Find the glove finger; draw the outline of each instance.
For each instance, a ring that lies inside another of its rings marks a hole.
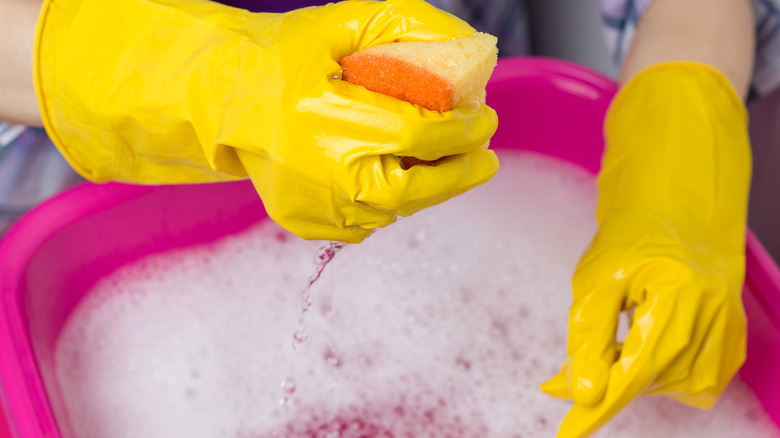
[[[296,208],[282,201],[267,209],[270,218],[289,231],[303,239],[312,240],[323,240],[342,241],[348,243],[359,243],[367,237],[373,230],[392,224],[396,220],[396,216],[389,212],[380,210],[368,205],[357,203],[337,205],[333,203],[325,203],[315,199],[306,199],[308,208]]]
[[[681,361],[686,369],[682,372],[673,370],[678,364],[671,364],[669,369],[658,377],[652,391],[645,391],[649,395],[665,395],[683,403],[703,409],[708,409],[712,407],[743,363],[746,356],[746,321],[740,305],[739,311],[731,312],[725,308],[720,311],[711,323],[703,324],[699,334],[695,334],[690,350],[690,360],[687,356]]]
[[[590,270],[590,260],[601,260],[590,254],[583,259],[573,279],[574,301],[570,309],[569,324],[568,354],[565,369],[571,397],[578,405],[589,406],[599,403],[606,389],[610,367],[615,360],[617,348],[617,328],[625,294],[623,285],[615,280],[602,283],[591,281]]]
[[[668,336],[672,336],[681,341],[677,348],[671,348],[670,352],[677,351],[663,369],[659,369],[659,373],[651,384],[643,390],[643,394],[654,395],[663,393],[665,388],[674,383],[688,381],[693,365],[702,348],[707,348],[702,343],[715,323],[713,316],[717,311],[712,308],[718,306],[704,299],[706,295],[702,293],[700,287],[684,287],[676,296],[681,297],[675,304],[678,320],[689,320],[682,326],[682,330],[676,329],[670,330]],[[652,329],[660,331],[660,324]]]
[[[397,145],[382,151],[399,156],[410,156],[423,160],[432,161],[443,157],[472,152],[484,147],[497,129],[498,120],[495,111],[486,105],[475,105],[469,108],[456,108],[451,111],[441,113],[420,109],[420,116],[414,117],[405,117],[407,128],[400,132],[401,136]]]
[[[552,378],[540,385],[540,389],[546,394],[552,397],[567,399],[571,399],[568,382],[566,374],[566,368],[564,365]]]
[[[343,202],[351,196],[341,187],[323,187],[321,182],[316,179],[311,180],[294,172],[279,171],[282,164],[274,163],[258,155],[239,149],[236,153],[251,179],[270,217],[281,226],[299,237],[310,240],[333,240],[359,244],[373,230],[393,223],[397,217],[392,213],[360,202]]]
[[[498,121],[495,111],[486,105],[474,105],[468,108],[459,108],[443,113],[433,111],[339,80],[332,80],[322,83],[311,92],[314,97],[303,98],[296,106],[306,126],[319,127],[315,131],[320,131],[320,146],[340,161],[345,162],[369,155],[392,154],[398,156],[409,156],[432,161],[442,157],[477,151],[487,143],[496,130]]]
[[[499,164],[497,157],[492,150],[479,150],[475,152],[448,157],[442,160],[436,166],[418,165],[404,170],[396,157],[384,154],[379,161],[381,165],[363,166],[364,174],[358,179],[363,183],[356,200],[401,216],[408,216],[424,208],[440,203],[489,180],[497,172]]]
[[[341,17],[350,17],[344,27],[353,31],[355,38],[355,47],[353,51],[360,50],[374,45],[399,41],[425,41],[442,40],[467,36],[476,31],[469,24],[451,14],[437,8],[422,0],[389,0],[382,2],[368,1],[364,2],[352,1],[341,2],[331,6],[334,13]]]
[[[278,29],[277,34],[284,37],[276,38],[275,45],[279,54],[294,54],[297,62],[281,62],[279,67],[287,72],[288,78],[301,78],[301,68],[306,72],[318,72],[327,77],[331,77],[340,71],[338,60],[357,51],[379,44],[407,41],[439,41],[468,36],[476,31],[462,20],[427,3],[423,0],[390,0],[386,1],[341,1],[319,7],[303,8],[278,16],[279,20],[270,24]],[[300,58],[305,53],[323,55]],[[268,23],[259,23],[259,30],[267,27]],[[254,14],[265,18],[271,14]]]
[[[272,217],[279,225],[299,237],[308,240],[319,240],[336,241],[354,244],[361,242],[372,233],[375,229],[363,228],[358,226],[346,227],[339,227],[333,224],[319,223],[302,220],[277,220]]]
[[[564,399],[572,400],[572,396],[569,387],[566,364],[553,377],[546,382],[540,385],[540,389],[549,396]],[[619,355],[622,347],[622,343],[617,343],[616,355]]]
[[[658,293],[647,291],[647,299],[637,306],[633,325],[629,331],[623,346],[619,360],[612,365],[604,398],[595,406],[586,406],[575,404],[564,419],[558,437],[581,437],[591,435],[627,405],[656,379],[676,357],[689,341],[692,324],[687,318],[678,318],[679,294],[669,290]]]

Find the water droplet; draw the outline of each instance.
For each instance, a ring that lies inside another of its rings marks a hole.
[[[288,377],[281,382],[281,388],[285,394],[292,394],[296,391],[297,387],[297,383],[294,378]]]
[[[461,357],[457,357],[459,358],[456,358],[456,365],[460,370],[464,371],[468,371],[471,369],[472,363],[469,361]]]
[[[534,423],[534,427],[538,430],[541,430],[547,427],[547,422],[546,418],[542,417],[538,417]]]
[[[360,363],[364,366],[373,366],[374,362],[371,358],[367,356],[364,356],[360,359]]]
[[[304,342],[308,339],[308,334],[302,328],[298,328],[300,329],[296,330],[293,337],[296,344],[300,344]]]
[[[322,247],[318,253],[315,258],[315,265],[319,268],[324,268],[346,244],[343,242],[332,241],[326,246]],[[322,269],[320,269],[314,274],[318,278],[322,271]],[[314,280],[316,281],[316,277]]]
[[[508,337],[509,329],[505,320],[494,319],[491,325],[490,332],[491,336],[495,339],[507,339]]]
[[[339,368],[340,367],[342,363],[340,357],[332,350],[327,350],[325,353],[324,358],[327,363],[331,366],[335,368]]]
[[[301,308],[302,312],[306,312],[307,311],[311,308],[312,303],[310,295],[307,293],[303,294],[302,293],[301,302]]]

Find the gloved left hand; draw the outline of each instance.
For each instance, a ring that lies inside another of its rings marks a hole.
[[[373,45],[397,41],[432,41],[467,36],[475,31],[468,24],[420,0],[348,1],[281,14],[257,14],[207,1],[169,0],[46,0],[41,13],[35,59],[36,86],[46,130],[74,168],[93,181],[114,180],[150,184],[219,181],[251,177],[271,219],[303,238],[358,242],[376,228],[461,193],[491,178],[498,168],[497,157],[486,146],[497,125],[496,113],[482,103],[440,114],[339,80],[341,57]],[[400,167],[399,155],[431,160],[447,157],[434,166]]]
[[[746,213],[750,178],[750,155],[745,108],[722,72],[703,64],[674,62],[648,67],[625,85],[609,109],[605,132],[607,144],[599,180],[598,233],[577,267],[573,282],[574,301],[570,310],[568,356],[562,371],[541,388],[550,395],[573,399],[575,403],[561,425],[558,437],[588,437],[639,395],[663,395],[700,408],[711,408],[745,358],[746,322],[741,297],[745,266]],[[624,310],[634,310],[630,329],[621,347],[616,338],[618,319]]]

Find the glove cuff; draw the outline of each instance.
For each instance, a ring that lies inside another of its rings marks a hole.
[[[724,73],[710,64],[688,61],[669,61],[653,65],[644,69],[629,79],[627,83],[623,85],[611,104],[608,114],[607,127],[612,118],[619,114],[618,108],[633,97],[635,90],[653,87],[659,87],[657,83],[661,81],[661,88],[671,88],[676,83],[686,80],[690,81],[685,87],[698,88],[702,91],[717,91],[718,96],[710,95],[712,99],[718,99],[719,103],[725,105],[733,105],[732,111],[739,115],[739,121],[747,123],[748,118],[746,109],[742,100]]]
[[[245,173],[234,153],[216,158],[212,155],[215,136],[232,80],[223,80],[238,68],[237,46],[251,37],[241,33],[250,21],[259,27],[258,17],[263,16],[209,2],[189,2],[181,0],[120,0],[109,2],[98,0],[44,0],[38,22],[34,53],[34,80],[44,126],[55,144],[74,169],[87,179],[94,181],[114,180],[150,184],[222,181],[245,177]]]
[[[722,73],[709,65],[686,62],[671,62],[653,66],[641,72],[625,85],[614,100],[607,115],[605,128],[606,148],[599,180],[600,198],[597,212],[599,223],[617,211],[641,212],[663,218],[678,227],[692,227],[698,232],[726,233],[744,241],[751,163],[746,110],[738,95]]]

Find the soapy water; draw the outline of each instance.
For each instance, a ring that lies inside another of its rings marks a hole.
[[[56,375],[68,415],[59,422],[77,438],[149,437],[310,438],[427,437],[552,437],[571,403],[546,397],[537,387],[556,372],[564,359],[571,273],[595,230],[594,211],[596,195],[594,178],[573,167],[538,155],[500,152],[502,169],[491,182],[464,195],[401,220],[335,258],[312,288],[315,296],[304,323],[307,347],[292,350],[289,339],[301,310],[300,284],[311,274],[311,256],[323,243],[296,239],[268,220],[242,233],[205,246],[149,257],[116,272],[99,283],[68,320],[55,351]],[[744,382],[735,380],[712,411],[702,411],[662,398],[639,398],[610,422],[596,437],[780,437],[779,433]]]

